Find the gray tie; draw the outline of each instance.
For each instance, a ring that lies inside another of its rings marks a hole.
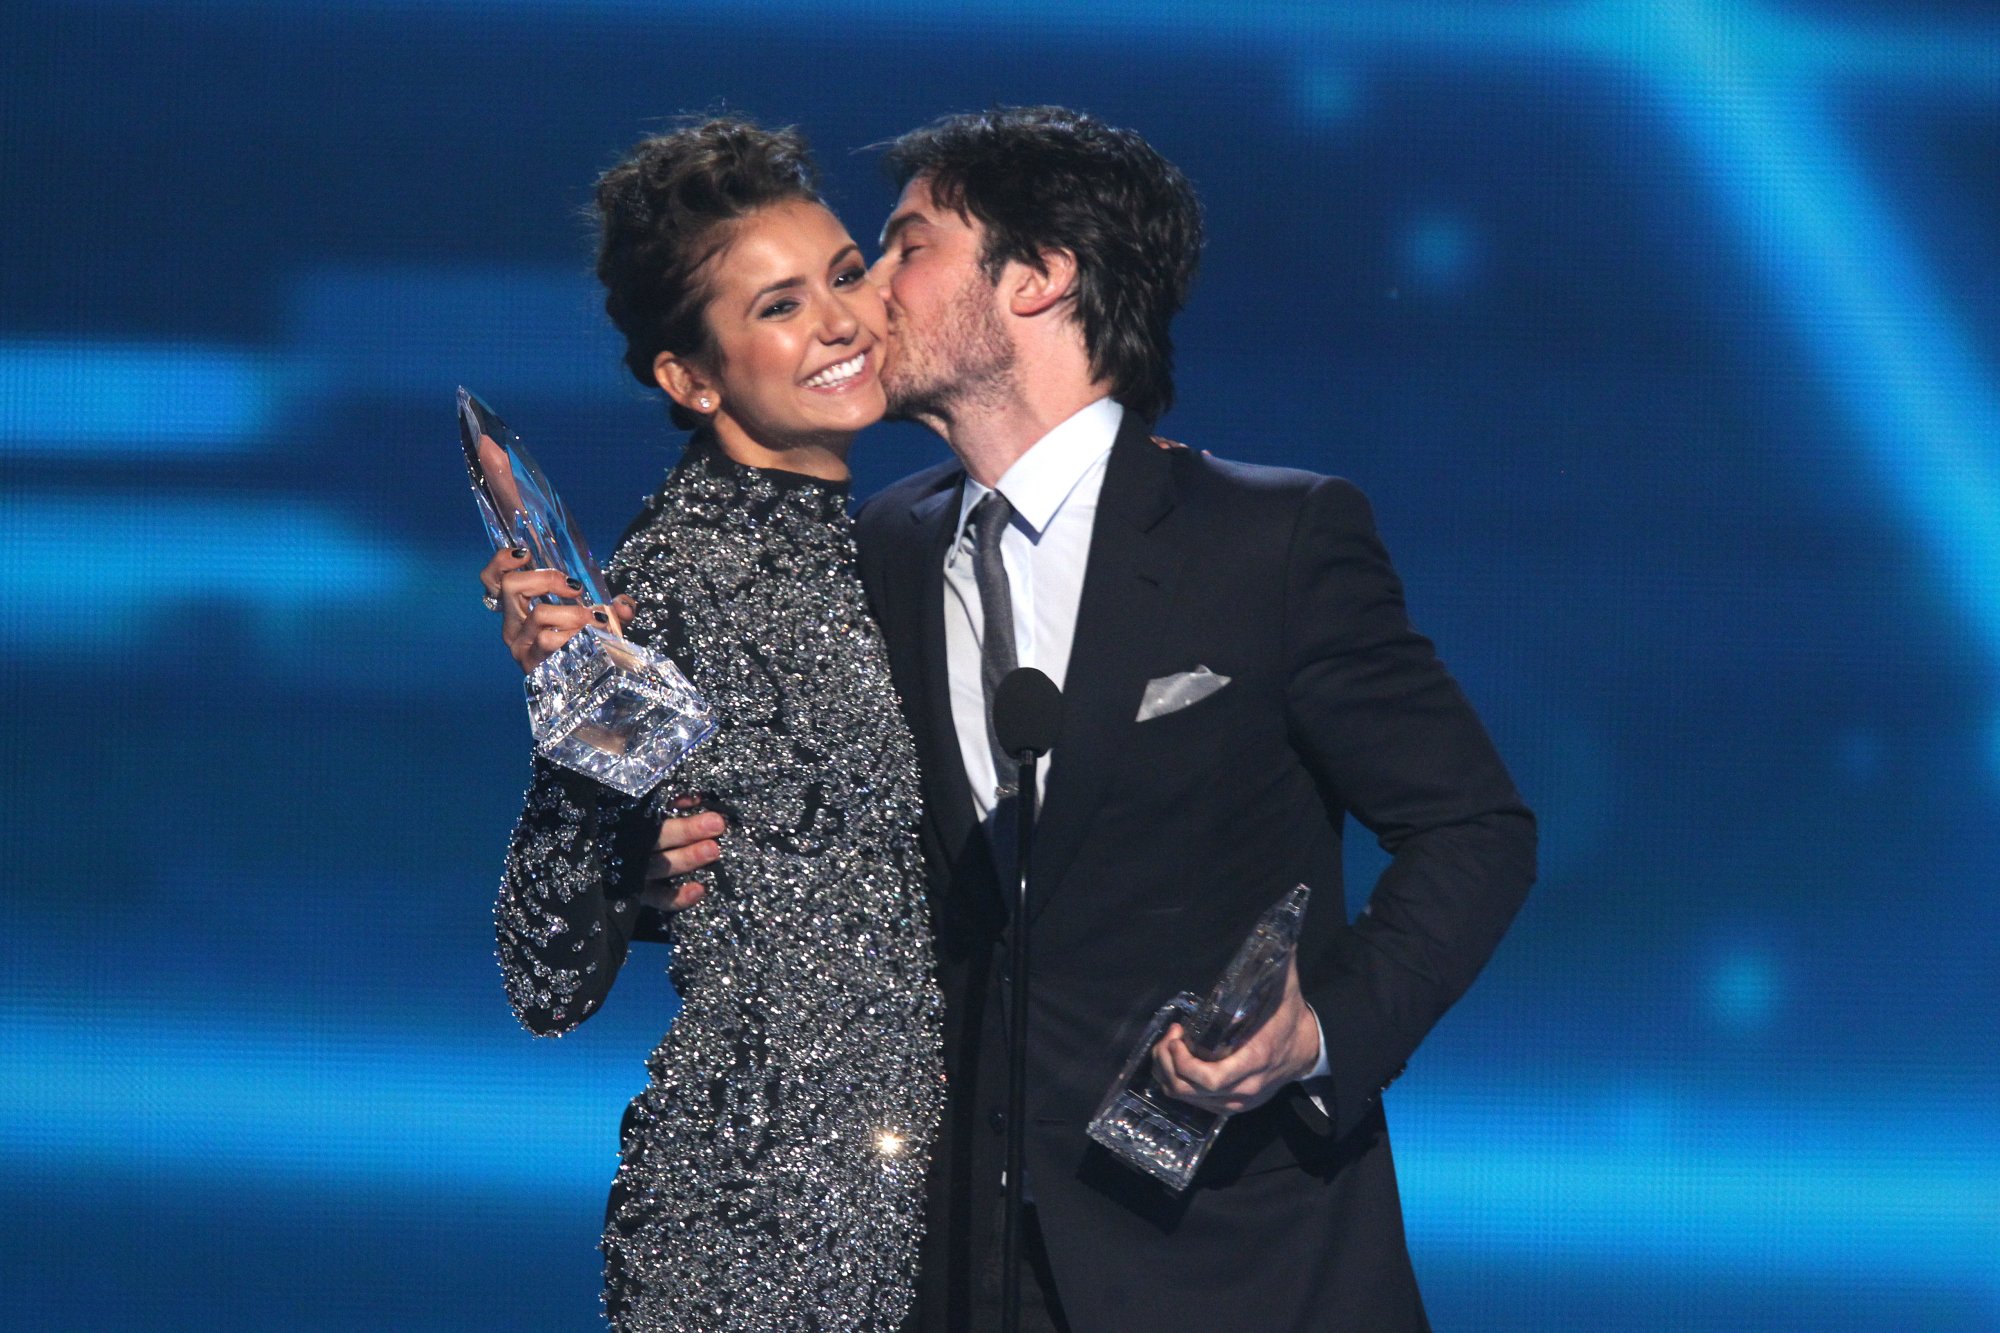
[[[994,756],[996,777],[1001,791],[1010,795],[1017,784],[1018,763],[1002,751],[992,726],[992,704],[998,683],[1018,666],[1010,587],[1001,554],[1001,539],[1013,514],[1011,506],[999,492],[991,491],[976,504],[969,518],[974,538],[974,577],[982,603],[983,629],[981,648],[981,672],[989,743]]]

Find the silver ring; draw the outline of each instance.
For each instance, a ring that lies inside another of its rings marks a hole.
[[[488,592],[482,595],[482,603],[489,612],[498,612],[501,608],[496,594]]]

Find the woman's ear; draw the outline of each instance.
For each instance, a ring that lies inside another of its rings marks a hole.
[[[710,378],[688,360],[671,352],[662,352],[656,357],[653,368],[656,381],[665,393],[682,408],[704,415],[712,415],[720,405],[720,394]]]
[[[1011,314],[1024,317],[1038,315],[1058,305],[1073,294],[1077,279],[1077,266],[1074,254],[1066,249],[1051,249],[1040,252],[1038,266],[1010,265],[1011,286],[1007,296]]]

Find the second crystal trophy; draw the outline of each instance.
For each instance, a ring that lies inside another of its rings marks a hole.
[[[595,626],[586,626],[529,673],[524,684],[536,750],[546,757],[634,797],[652,790],[676,763],[717,728],[713,711],[671,659]],[[588,603],[601,606],[612,600],[603,578],[563,504],[519,439],[491,408],[462,386],[456,395],[461,438],[475,499],[495,548],[527,547],[534,567],[558,570],[581,585]]]
[[[1295,953],[1310,891],[1303,883],[1291,890],[1262,915],[1205,998],[1182,991],[1158,1010],[1087,1127],[1089,1136],[1131,1165],[1158,1178],[1177,1193],[1186,1189],[1229,1116],[1173,1099],[1159,1087],[1152,1073],[1151,1051],[1171,1024],[1181,1023],[1190,1049],[1202,1060],[1216,1060],[1234,1051],[1273,1015],[1283,997],[1287,972]]]

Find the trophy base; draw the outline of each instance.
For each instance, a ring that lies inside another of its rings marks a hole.
[[[1156,1085],[1151,1072],[1151,1050],[1172,1022],[1187,1023],[1198,1007],[1197,997],[1183,992],[1158,1010],[1086,1130],[1090,1137],[1127,1163],[1159,1179],[1176,1193],[1186,1190],[1228,1118],[1228,1113],[1206,1111],[1169,1097]]]
[[[525,689],[536,750],[551,760],[597,780],[629,796],[639,797],[657,786],[671,768],[717,729],[713,712],[670,659],[592,625],[577,634],[527,676]]]

